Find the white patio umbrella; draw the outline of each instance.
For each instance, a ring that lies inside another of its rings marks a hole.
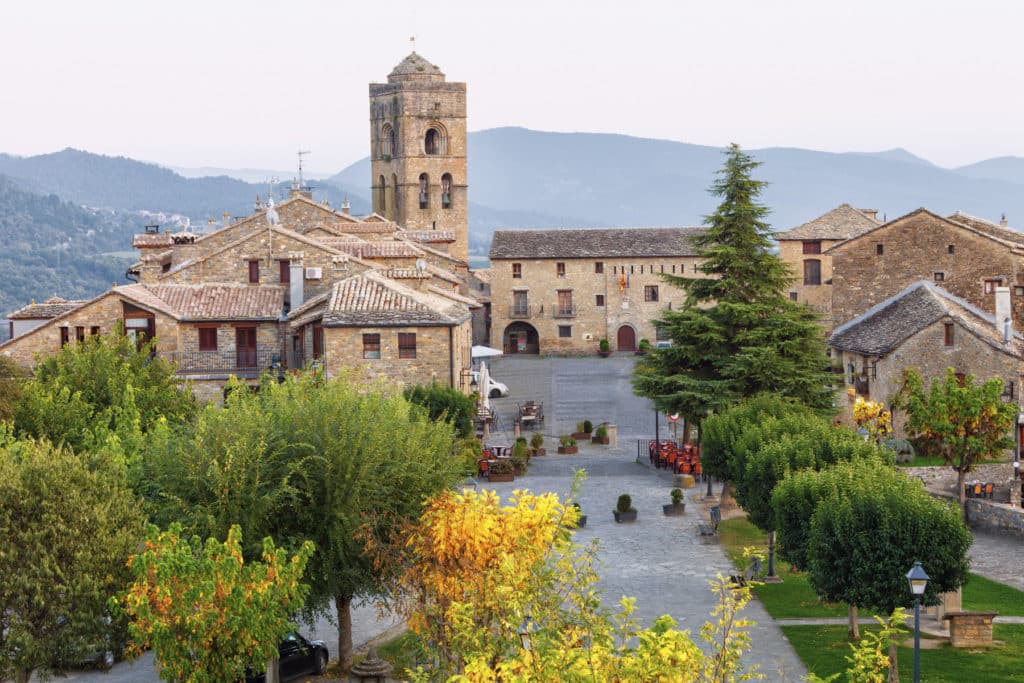
[[[486,346],[480,345],[473,345],[471,351],[471,357],[474,359],[481,358],[485,358],[504,355],[501,350]]]
[[[481,397],[482,412],[486,415],[490,413],[489,393],[488,389],[489,377],[489,373],[485,362],[481,361],[479,375],[479,389]],[[483,425],[483,442],[486,444],[489,439],[489,419],[485,418]]]

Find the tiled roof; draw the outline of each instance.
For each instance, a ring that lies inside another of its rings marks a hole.
[[[401,236],[411,240],[426,243],[450,243],[455,241],[456,237],[454,231],[448,230],[405,230],[400,233]]]
[[[86,302],[86,300],[66,300],[56,295],[39,304],[33,302],[9,314],[7,318],[12,320],[23,319],[51,319],[77,308]]]
[[[408,287],[374,272],[368,271],[334,284],[330,300],[324,312],[323,322],[325,326],[426,326],[440,325],[447,326],[461,323],[471,315],[466,307],[447,298],[428,292]]]
[[[995,347],[1020,355],[1024,338],[1017,332],[1013,333],[1014,341],[1009,350],[1002,344],[1002,332],[996,326],[994,316],[977,308],[928,281],[919,281],[846,323],[836,328],[829,339],[829,345],[835,348],[870,356],[880,356],[891,352],[911,336],[947,316],[954,318],[978,337]]]
[[[219,320],[278,320],[284,307],[284,287],[272,285],[242,285],[220,284],[185,285],[146,285],[138,284],[114,288],[118,293],[135,300],[143,306],[156,308],[181,321]]]
[[[628,257],[684,256],[697,255],[691,239],[705,231],[702,227],[672,228],[606,228],[527,230],[499,230],[494,232],[490,253],[490,259],[527,258],[605,258]]]
[[[334,240],[329,243],[336,250],[361,258],[415,258],[423,254],[422,250],[406,242],[390,240],[386,241],[372,241],[346,242]]]
[[[393,233],[399,228],[396,224],[389,221],[366,221],[358,223],[348,224],[342,226],[336,226],[335,230],[349,234],[366,234],[370,233],[377,234],[388,234]]]
[[[881,222],[846,203],[844,203],[823,215],[785,232],[779,233],[776,237],[780,240],[845,240],[867,231],[881,224]]]
[[[463,295],[458,292],[448,288],[440,287],[433,285],[427,285],[426,289],[430,292],[463,304],[472,308],[477,308],[481,306],[481,302],[473,297]]]
[[[998,239],[1013,243],[1019,246],[1024,246],[1024,234],[1008,227],[1005,227],[990,221],[958,211],[948,217],[949,220],[960,223]]]
[[[175,244],[169,232],[162,233],[154,233],[134,234],[132,240],[132,246],[135,248],[141,248],[168,247]]]
[[[481,281],[489,284],[491,281],[491,268],[485,268],[483,269],[475,269],[471,271],[471,275]]]

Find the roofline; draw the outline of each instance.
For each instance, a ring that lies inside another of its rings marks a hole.
[[[953,226],[967,230],[975,234],[1012,249],[1024,249],[1024,244],[1015,244],[992,235],[967,224],[962,223],[940,215],[924,207],[920,208],[885,223],[879,225],[865,232],[841,241],[822,252],[828,254],[841,249],[846,245],[869,235],[876,231],[917,214],[924,213],[929,215]]]

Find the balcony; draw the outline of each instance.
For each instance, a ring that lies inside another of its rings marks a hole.
[[[176,373],[180,376],[203,375],[209,374],[220,375],[232,374],[240,378],[255,378],[270,370],[274,363],[280,363],[280,354],[276,350],[266,349],[219,349],[211,351],[178,351],[161,354],[167,361],[176,365]]]
[[[552,315],[555,318],[574,318],[577,314],[577,310],[575,306],[571,305],[569,306],[557,306],[553,308]]]
[[[523,305],[514,305],[509,308],[508,318],[512,319],[525,319],[531,317],[531,307],[528,303]]]

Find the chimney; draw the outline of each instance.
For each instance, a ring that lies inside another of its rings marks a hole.
[[[292,311],[302,306],[304,302],[304,268],[303,264],[304,252],[289,252],[290,307]]]
[[[230,226],[230,214],[226,211],[222,213],[222,228],[226,228]]]
[[[858,210],[873,220],[878,220],[877,215],[878,209],[868,209],[862,208]]]
[[[346,215],[350,215],[350,203],[347,197],[342,200],[341,205],[341,212]]]
[[[995,322],[997,329],[1003,336],[1004,342],[1009,342],[1012,332],[1012,312],[1010,294],[1010,288],[1006,286],[997,286],[995,289]]]
[[[1008,222],[1006,218],[1006,215],[1007,214],[1003,213],[1000,220],[999,225],[1002,227],[1008,227]]]

